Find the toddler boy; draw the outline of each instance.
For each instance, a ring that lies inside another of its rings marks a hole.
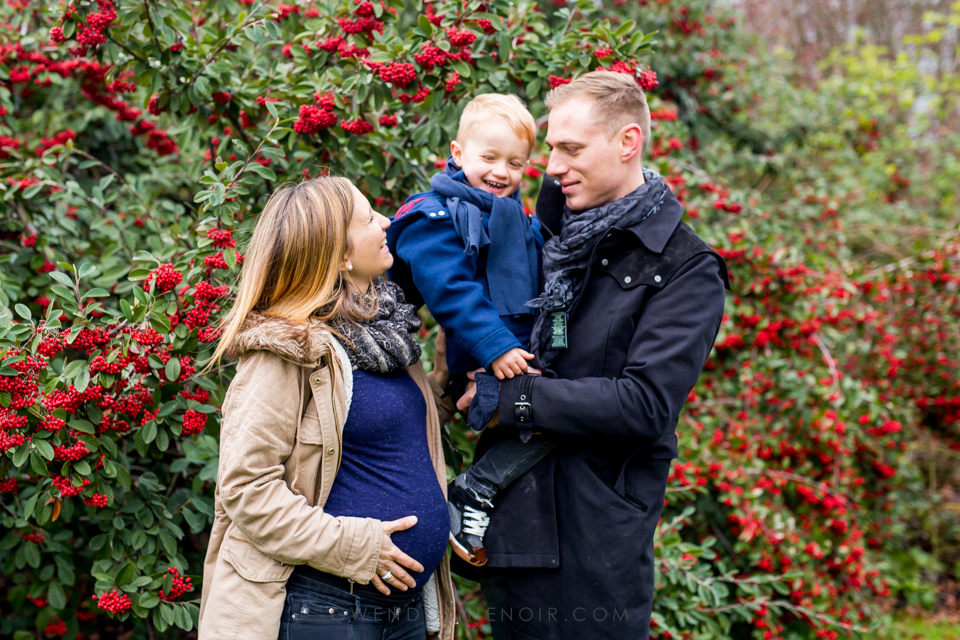
[[[516,96],[485,93],[466,104],[445,170],[431,177],[431,191],[411,195],[397,213],[387,232],[389,246],[396,259],[387,276],[403,288],[408,301],[425,305],[446,332],[452,396],[462,396],[469,372],[482,367],[501,380],[526,373],[532,355],[527,351],[536,311],[525,304],[538,296],[540,257],[543,242],[538,223],[525,216],[518,189],[536,138],[536,126],[533,117]],[[519,436],[498,442],[476,463],[452,482],[447,500],[451,518],[451,542],[456,553],[471,564],[482,565],[487,561],[483,540],[494,495],[532,467],[554,446],[551,441],[539,436],[522,442]]]

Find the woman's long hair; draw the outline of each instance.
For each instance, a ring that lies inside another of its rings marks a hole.
[[[207,369],[219,363],[225,354],[230,354],[243,324],[250,313],[281,317],[301,324],[312,316],[324,321],[345,319],[353,321],[369,317],[370,311],[359,307],[355,296],[349,295],[348,280],[341,271],[348,248],[347,231],[354,214],[355,199],[353,186],[349,180],[339,177],[321,177],[281,188],[272,195],[258,218],[242,267],[236,299],[232,308],[220,323],[221,336]]]

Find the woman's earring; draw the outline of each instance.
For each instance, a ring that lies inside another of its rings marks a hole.
[[[353,265],[349,263],[347,265],[347,269],[348,271],[352,271],[353,269]]]

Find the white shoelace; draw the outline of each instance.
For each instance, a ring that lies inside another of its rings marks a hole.
[[[465,506],[464,515],[464,531],[468,534],[474,535],[482,538],[489,524],[490,520],[486,513],[478,510],[469,506]]]

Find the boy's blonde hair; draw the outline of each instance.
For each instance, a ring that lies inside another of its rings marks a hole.
[[[546,95],[545,103],[548,110],[574,98],[586,97],[594,101],[593,116],[605,125],[611,137],[628,123],[636,123],[640,127],[643,137],[643,146],[641,158],[650,145],[651,116],[645,95],[633,76],[615,72],[597,70],[580,76],[568,84],[557,86]]]
[[[521,100],[513,95],[491,93],[478,96],[470,101],[465,107],[462,113],[457,134],[457,140],[462,146],[469,137],[475,133],[490,116],[499,116],[505,118],[517,136],[528,143],[528,147],[532,151],[536,138],[536,122]]]

